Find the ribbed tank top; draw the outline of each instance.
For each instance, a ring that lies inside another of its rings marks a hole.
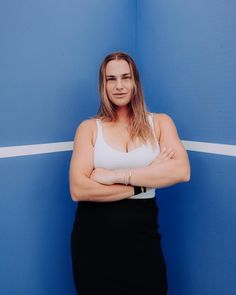
[[[149,165],[157,156],[160,152],[160,147],[155,135],[153,120],[153,114],[148,114],[148,121],[151,127],[155,140],[155,148],[149,143],[143,144],[136,148],[128,152],[123,152],[115,149],[105,142],[103,135],[102,123],[100,119],[96,119],[97,129],[97,136],[96,141],[94,147],[94,168],[98,168],[98,167],[112,170],[117,169],[130,169],[134,168],[145,167]],[[131,197],[131,199],[150,198],[155,197],[155,188],[150,188],[144,193],[139,194]]]

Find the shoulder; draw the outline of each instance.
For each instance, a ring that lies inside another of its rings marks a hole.
[[[78,128],[93,128],[96,124],[96,119],[94,118],[90,118],[92,119],[88,119],[83,121],[79,124]]]
[[[170,126],[168,127],[175,127],[175,124],[172,118],[168,114],[164,113],[153,113],[153,117],[154,125],[156,125],[160,128],[166,127]]]
[[[92,118],[93,119],[88,119],[83,121],[79,124],[77,128],[77,132],[83,131],[90,132],[91,132],[95,129],[96,125],[96,119]]]
[[[154,121],[158,123],[173,122],[173,120],[168,114],[164,113],[152,113]]]
[[[93,119],[88,119],[81,122],[78,126],[76,131],[75,138],[76,139],[87,136],[92,136],[96,129],[96,119],[92,118]]]

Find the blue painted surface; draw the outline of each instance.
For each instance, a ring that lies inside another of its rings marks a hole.
[[[39,294],[73,294],[73,288],[71,268],[70,251],[70,234],[72,226],[72,218],[74,215],[75,204],[70,199],[68,184],[68,175],[69,163],[71,152],[67,152],[5,159],[1,160],[0,177],[1,196],[0,205],[1,209],[0,220],[0,252],[1,258],[0,271],[1,275],[0,294]]]
[[[135,19],[134,0],[111,1],[107,0],[95,0],[85,1],[45,0],[38,2],[27,1],[5,0],[0,2],[0,32],[1,40],[0,71],[0,97],[1,101],[0,116],[0,146],[19,145],[72,140],[77,124],[84,119],[93,115],[97,111],[98,103],[97,79],[100,62],[108,52],[120,50],[126,51],[133,55],[135,43]]]
[[[148,105],[157,112],[168,112],[175,120],[181,135],[181,139],[228,144],[236,144],[236,133],[235,129],[236,123],[235,109],[236,105],[236,37],[235,30],[236,26],[235,15],[236,1],[211,0],[189,1],[185,0],[177,1],[151,0],[147,1],[141,0],[138,2],[137,23],[137,53],[143,80],[144,88]]]
[[[235,209],[235,199],[236,191],[235,184],[232,173],[235,169],[235,158],[209,154],[205,154],[189,152],[192,171],[191,181],[186,184],[181,184],[168,188],[157,191],[160,214],[160,224],[162,235],[162,243],[168,269],[168,275],[170,291],[169,295],[206,295],[235,294],[236,288],[236,258],[234,254],[236,246],[236,239],[235,230],[236,226]]]

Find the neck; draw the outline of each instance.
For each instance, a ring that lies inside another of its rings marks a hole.
[[[122,123],[128,123],[129,121],[129,115],[128,108],[126,107],[119,107],[116,111],[117,118],[117,122]]]

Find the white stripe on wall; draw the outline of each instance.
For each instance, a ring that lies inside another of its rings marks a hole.
[[[199,152],[210,153],[223,155],[230,156],[236,156],[236,145],[231,145],[221,144],[202,142],[192,141],[188,141],[182,140],[182,142],[184,145],[186,149],[186,150]]]
[[[50,143],[44,144],[24,145],[18,146],[0,147],[0,158],[4,158],[21,156],[25,156],[38,154],[51,153],[58,152],[71,151],[73,147],[73,141],[69,141],[71,142],[64,142]]]
[[[70,151],[73,149],[73,140],[68,142],[62,142],[42,144],[26,145],[16,146],[0,147],[0,158],[7,158],[11,157],[24,156],[40,154],[59,152]],[[236,156],[236,145],[230,145],[210,143],[205,142],[189,141],[182,140],[183,145],[185,146],[186,150],[200,152],[217,154],[229,156]]]

